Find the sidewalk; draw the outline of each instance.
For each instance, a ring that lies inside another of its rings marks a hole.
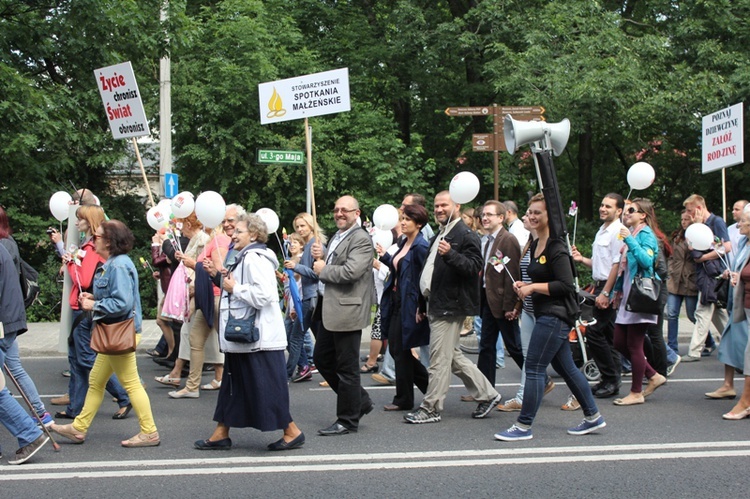
[[[67,356],[66,350],[62,352],[58,349],[60,324],[55,322],[47,323],[29,323],[27,332],[18,337],[20,353],[22,357],[49,356]],[[142,324],[142,337],[138,347],[139,352],[155,347],[161,336],[161,331],[156,324],[156,320],[144,320]],[[689,343],[692,334],[693,326],[684,314],[680,317],[679,336],[681,343]],[[369,327],[362,333],[362,349],[366,351],[369,347],[370,335]],[[663,331],[666,335],[666,323]]]

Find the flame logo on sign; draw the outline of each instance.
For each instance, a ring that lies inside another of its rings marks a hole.
[[[282,100],[280,96],[274,87],[273,93],[268,103],[269,112],[267,115],[268,118],[280,117],[286,114],[286,110],[283,108],[283,104]]]

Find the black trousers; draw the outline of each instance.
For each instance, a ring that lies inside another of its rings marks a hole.
[[[660,311],[658,315],[656,324],[649,324],[646,331],[646,340],[644,343],[644,352],[649,363],[659,374],[666,376],[667,362],[667,355],[663,332],[664,313],[667,296],[666,283],[662,281],[662,287],[660,295]]]
[[[403,329],[401,319],[401,303],[399,291],[390,290],[391,296],[391,313],[389,323],[388,339],[389,351],[395,362],[396,392],[392,403],[403,409],[409,410],[414,407],[414,395],[413,388],[415,384],[422,393],[426,393],[429,379],[427,370],[421,362],[412,355],[410,348],[403,348]],[[416,320],[412,318],[407,320]]]
[[[601,383],[613,383],[619,385],[621,377],[621,356],[614,347],[613,339],[614,335],[614,323],[617,311],[610,306],[606,309],[601,309],[595,306],[593,310],[593,316],[596,321],[594,325],[589,326],[586,330],[586,340],[589,352],[601,373]],[[598,281],[593,296],[598,296],[606,283],[605,281]]]
[[[486,299],[486,293],[482,289],[481,296],[481,309],[482,327],[477,366],[490,383],[494,386],[496,378],[496,361],[498,337],[501,333],[507,354],[513,359],[521,370],[524,365],[524,359],[520,339],[520,329],[516,326],[517,320],[509,321],[503,317],[498,319],[493,316]]]
[[[318,327],[313,358],[318,371],[337,395],[337,422],[351,430],[356,430],[358,426],[360,415],[373,404],[367,392],[361,385],[359,367],[359,353],[362,330],[340,332],[333,332],[326,329],[320,317],[323,297],[320,297],[315,312]]]

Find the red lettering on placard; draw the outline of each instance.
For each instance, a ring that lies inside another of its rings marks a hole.
[[[729,132],[725,134],[718,137],[716,137],[712,138],[712,146],[716,146],[724,143],[729,142],[732,140],[732,132]]]
[[[123,75],[119,75],[114,72],[112,78],[107,78],[100,74],[99,78],[101,85],[103,91],[108,91],[112,92],[116,88],[126,85],[125,79]]]
[[[119,105],[117,107],[113,108],[107,103],[106,109],[109,121],[113,121],[112,120],[125,118],[133,116],[132,111],[129,104],[125,106]]]

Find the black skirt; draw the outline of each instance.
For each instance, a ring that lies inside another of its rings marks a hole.
[[[244,428],[249,427],[264,431],[273,431],[287,428],[292,421],[289,406],[289,395],[284,350],[247,353],[226,353],[221,387],[219,391],[216,409],[213,420],[231,428]]]

